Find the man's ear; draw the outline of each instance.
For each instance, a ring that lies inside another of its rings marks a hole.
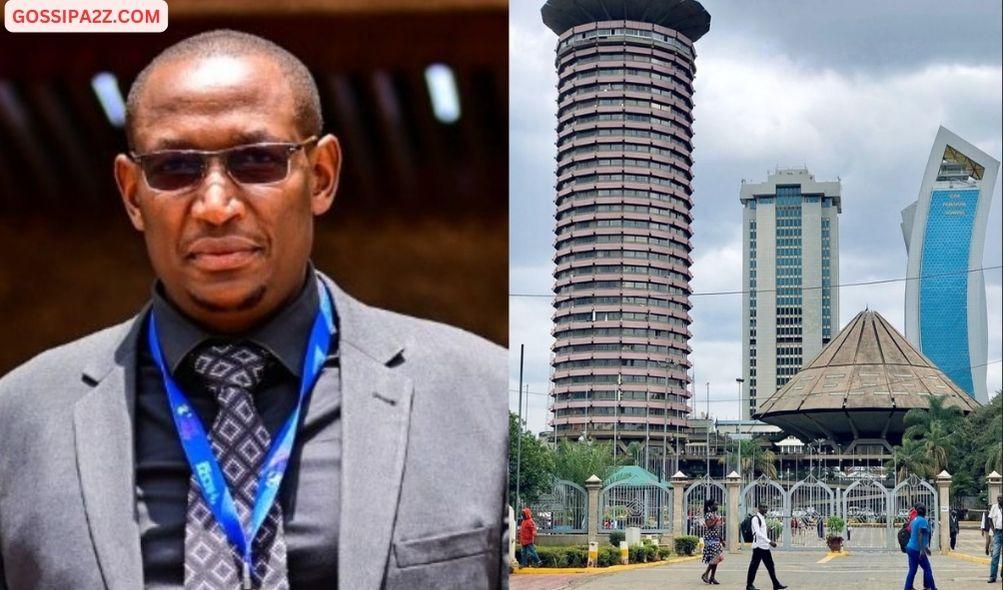
[[[114,160],[114,175],[120,195],[128,216],[135,229],[142,232],[144,228],[142,213],[138,203],[138,189],[142,172],[139,165],[134,162],[124,154],[119,154]]]
[[[338,187],[342,162],[341,148],[337,138],[331,134],[327,134],[319,140],[314,150],[311,173],[311,210],[315,216],[322,215],[331,207]]]

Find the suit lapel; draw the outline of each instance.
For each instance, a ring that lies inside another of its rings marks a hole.
[[[140,314],[129,327],[124,339],[116,341],[117,349],[104,351],[104,358],[85,370],[85,377],[97,385],[77,402],[74,409],[74,420],[77,466],[90,535],[106,587],[110,590],[142,588],[143,578],[139,533],[135,512],[133,418],[135,394],[136,345],[144,314]]]
[[[401,356],[403,339],[380,330],[387,330],[386,322],[372,317],[376,312],[347,296],[329,281],[325,281],[334,298],[339,320],[339,349],[342,381],[342,462],[338,563],[338,587],[359,590],[377,590],[382,587],[390,553],[403,473],[413,386],[412,381],[386,365]]]

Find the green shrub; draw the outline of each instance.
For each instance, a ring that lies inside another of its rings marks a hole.
[[[611,546],[605,545],[599,547],[597,561],[598,567],[606,567],[620,564],[620,553],[619,548],[615,548]]]
[[[651,542],[643,544],[646,562],[653,562],[657,560],[658,554],[658,547]]]
[[[680,556],[691,556],[697,548],[699,540],[696,536],[685,535],[674,538],[674,552]]]
[[[654,541],[650,538],[646,537],[642,539],[642,545],[648,546],[650,545],[654,545]]]
[[[609,541],[612,546],[619,548],[620,542],[625,540],[625,533],[622,531],[614,531],[609,534]]]
[[[588,559],[588,548],[583,546],[549,546],[545,547],[537,546],[538,554],[541,559],[543,567],[555,567],[559,568],[568,567],[586,567]]]
[[[843,530],[846,523],[842,517],[834,515],[827,518],[825,525],[827,532],[830,536],[838,536]]]
[[[644,549],[642,545],[633,545],[629,547],[629,563],[644,563],[645,554],[644,553]]]
[[[658,547],[657,552],[658,550],[658,556],[660,560],[665,560],[669,558],[673,551],[668,547]]]
[[[569,567],[585,567],[588,562],[588,546],[576,546],[574,547],[569,547],[566,553],[566,562]]]
[[[536,547],[539,558],[540,557],[542,567],[564,567],[563,563],[564,559],[564,547],[546,547],[537,545]]]

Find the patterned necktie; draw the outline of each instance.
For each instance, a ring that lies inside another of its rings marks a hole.
[[[208,436],[215,456],[232,494],[241,524],[247,529],[257,490],[259,473],[270,445],[270,437],[254,405],[252,394],[265,372],[269,353],[250,343],[224,344],[207,342],[194,352],[194,371],[218,403],[218,412]],[[242,557],[231,543],[206,502],[193,475],[190,484],[185,535],[184,590],[235,590],[246,587]],[[250,588],[272,590],[288,590],[286,548],[283,532],[281,507],[276,500],[253,541],[253,569]]]

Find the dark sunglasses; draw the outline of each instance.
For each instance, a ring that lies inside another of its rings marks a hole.
[[[240,184],[248,185],[273,183],[285,180],[289,173],[289,160],[296,151],[319,140],[315,135],[301,142],[268,142],[237,146],[220,150],[165,150],[142,154],[129,153],[130,158],[141,166],[148,186],[153,189],[163,191],[176,191],[191,188],[200,184],[208,171],[210,159],[219,157],[231,179]]]

